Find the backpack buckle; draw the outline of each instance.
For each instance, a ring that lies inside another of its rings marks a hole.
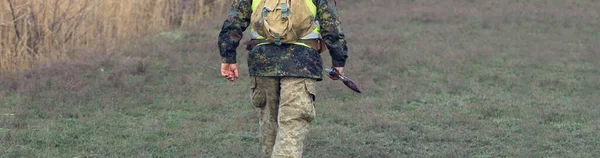
[[[279,33],[274,33],[274,43],[277,45],[281,45],[282,44],[281,41],[281,35],[280,37]]]
[[[263,8],[262,12],[261,16],[262,14],[262,18],[266,17],[268,13],[268,12],[272,11],[270,9],[265,7],[266,8]]]
[[[290,11],[288,7],[287,3],[281,3],[281,15],[282,19],[287,19],[290,14]]]

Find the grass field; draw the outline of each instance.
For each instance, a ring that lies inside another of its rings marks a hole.
[[[305,150],[306,157],[600,157],[600,13],[598,0],[517,0],[495,1],[465,0],[385,0],[347,1],[337,0],[349,43],[350,58],[344,72],[361,86],[364,94],[354,94],[340,83],[326,79],[318,84],[317,117],[313,122]],[[218,75],[219,58],[216,43],[217,35],[224,17],[220,16],[193,29],[172,31],[144,38],[107,52],[82,54],[69,61],[59,61],[20,73],[0,76],[0,157],[259,157],[257,110],[250,103],[245,51],[238,49],[242,77],[235,87]],[[324,53],[328,66],[330,58]]]

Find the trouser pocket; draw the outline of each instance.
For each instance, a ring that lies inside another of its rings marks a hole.
[[[266,105],[266,92],[264,91],[264,87],[261,87],[259,84],[260,81],[258,81],[257,77],[253,77],[251,83],[251,88],[252,92],[251,96],[252,104],[256,107],[262,108],[263,107]]]

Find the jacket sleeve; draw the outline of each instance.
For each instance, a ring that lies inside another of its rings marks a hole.
[[[252,0],[233,0],[233,3],[229,12],[228,17],[224,22],[218,38],[218,42],[220,54],[222,58],[222,63],[236,63],[236,50],[239,45],[240,41],[243,37],[243,33],[250,24],[251,11],[252,13],[251,6]]]
[[[347,42],[345,39],[345,37],[337,10],[329,1],[332,0],[317,0],[317,18],[321,27],[321,34],[329,51],[332,58],[332,66],[337,67],[344,67],[348,54]]]

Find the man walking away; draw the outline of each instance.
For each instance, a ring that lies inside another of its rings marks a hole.
[[[342,73],[347,57],[347,45],[337,11],[329,0],[233,0],[232,7],[219,35],[218,43],[222,59],[221,70],[221,75],[235,84],[235,80],[239,77],[238,67],[236,63],[236,51],[245,30],[250,27],[251,40],[245,43],[249,54],[248,61],[249,73],[251,78],[252,104],[260,109],[259,125],[260,130],[262,150],[266,157],[291,157],[298,158],[302,156],[303,145],[310,123],[315,116],[315,108],[314,103],[316,98],[315,83],[322,80],[323,63],[319,52],[328,49],[332,58],[332,66]]]

